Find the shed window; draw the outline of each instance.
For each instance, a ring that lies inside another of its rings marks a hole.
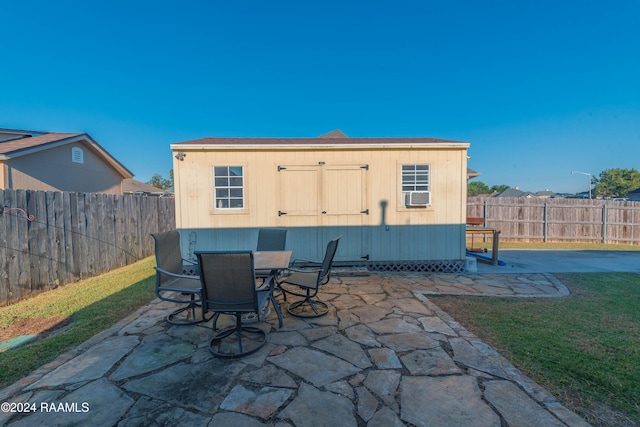
[[[237,209],[244,208],[244,179],[242,166],[214,166],[214,182],[215,204],[215,209]]]
[[[81,148],[77,147],[72,147],[71,152],[71,158],[72,162],[81,164],[84,163],[83,156],[83,151]]]
[[[412,164],[410,165],[402,165],[401,176],[401,182],[403,196],[405,206],[410,207],[423,206],[429,206],[431,203],[430,180],[430,164]]]
[[[429,191],[429,164],[417,164],[415,165],[402,165],[402,192],[415,191]]]

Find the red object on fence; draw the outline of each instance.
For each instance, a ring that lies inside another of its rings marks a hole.
[[[11,211],[15,211],[22,212],[29,221],[33,221],[35,219],[34,215],[28,215],[26,211],[24,209],[20,208],[5,208],[2,213],[6,213]]]

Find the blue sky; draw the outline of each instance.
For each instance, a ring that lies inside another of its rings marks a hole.
[[[147,181],[155,172],[167,177],[172,166],[169,144],[202,137],[314,137],[338,128],[351,137],[431,137],[471,142],[469,166],[482,174],[478,179],[490,186],[503,184],[531,191],[579,192],[587,189],[587,176],[571,175],[572,169],[597,175],[609,168],[640,168],[640,1],[633,1],[356,1],[212,1],[0,1],[4,24],[0,47],[3,60],[0,69],[0,127],[66,132],[87,132],[134,173],[137,180]]]

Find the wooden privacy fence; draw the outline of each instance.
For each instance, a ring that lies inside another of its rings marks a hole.
[[[467,217],[484,217],[486,227],[496,228],[501,231],[500,240],[528,242],[581,242],[615,244],[640,244],[640,203],[619,201],[574,199],[560,199],[469,197],[467,204]]]
[[[131,263],[153,254],[153,243],[150,233],[175,228],[175,204],[173,198],[165,198],[107,194],[31,191],[24,190],[0,190],[0,306],[9,304],[36,293],[84,278],[93,276]]]

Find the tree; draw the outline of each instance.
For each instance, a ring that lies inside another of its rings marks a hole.
[[[592,184],[595,184],[593,191],[596,196],[606,198],[627,197],[628,193],[640,187],[640,172],[634,168],[628,169],[613,168],[601,172],[599,177],[592,177]]]
[[[467,189],[468,191],[468,196],[471,197],[477,196],[481,194],[489,194],[490,190],[488,186],[484,183],[480,181],[476,182],[470,182]]]
[[[146,183],[160,189],[167,189],[173,186],[173,170],[171,170],[170,173],[170,179],[165,179],[159,174],[154,174],[150,180]]]

